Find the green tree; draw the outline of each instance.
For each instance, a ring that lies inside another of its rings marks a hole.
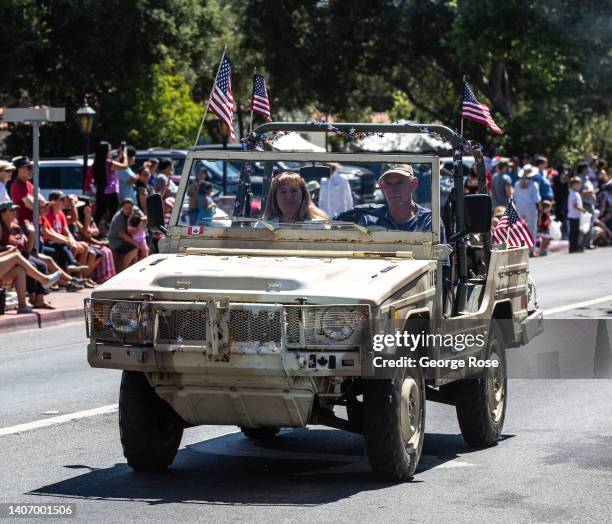
[[[612,56],[609,36],[612,20],[609,0],[540,0],[536,2],[516,0],[382,0],[378,2],[330,0],[278,0],[271,11],[267,0],[248,0],[242,20],[246,40],[260,49],[280,104],[290,109],[312,103],[323,112],[340,117],[358,113],[360,109],[390,110],[398,103],[388,94],[400,91],[402,98],[411,104],[415,118],[424,121],[439,120],[458,129],[463,78],[465,74],[480,100],[491,106],[496,119],[506,132],[503,136],[495,136],[482,126],[466,122],[466,134],[470,137],[512,152],[545,152],[559,157],[569,139],[567,132],[570,127],[578,132],[594,118],[609,118],[612,108],[609,87],[612,83]]]
[[[71,119],[86,93],[97,114],[93,140],[106,139],[114,143],[125,138],[131,126],[129,109],[138,103],[137,95],[150,83],[152,65],[171,59],[176,66],[176,74],[182,74],[191,87],[198,81],[198,72],[207,58],[207,39],[216,31],[207,12],[208,4],[196,0],[62,0],[9,0],[0,3],[0,18],[11,31],[4,31],[0,36],[0,68],[10,73],[0,81],[0,104],[10,106],[43,104],[66,107],[69,122],[46,126],[42,131],[42,155],[76,154],[80,151],[81,138],[76,123]],[[31,151],[30,130],[24,126],[16,126],[6,144],[7,154],[14,154]]]
[[[128,136],[130,142],[141,145],[161,145],[174,148],[182,148],[192,145],[196,136],[200,120],[202,116],[202,107],[191,99],[190,87],[184,76],[176,73],[176,69],[172,61],[168,59],[163,64],[152,66],[150,82],[136,92],[136,102],[128,117],[130,124]]]

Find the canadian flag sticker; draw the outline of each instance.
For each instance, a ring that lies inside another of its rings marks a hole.
[[[204,231],[204,227],[193,226],[189,226],[191,227],[188,227],[188,235],[198,235],[203,233]]]

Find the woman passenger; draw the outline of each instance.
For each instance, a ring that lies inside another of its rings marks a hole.
[[[288,223],[318,220],[327,220],[329,217],[313,203],[305,181],[299,174],[291,172],[283,172],[272,179],[266,206],[262,218],[271,221],[278,223]]]

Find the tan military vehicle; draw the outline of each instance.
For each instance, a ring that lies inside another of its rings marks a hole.
[[[323,130],[313,124],[271,123],[258,128],[245,151],[190,150],[169,223],[163,228],[161,197],[149,197],[149,223],[164,232],[159,254],[149,256],[96,289],[86,304],[89,365],[124,370],[119,394],[119,423],[123,449],[129,465],[139,472],[167,469],[178,451],[184,427],[199,425],[237,425],[249,439],[275,438],[280,429],[320,424],[363,434],[370,465],[379,478],[398,481],[410,478],[417,467],[425,436],[425,400],[454,404],[463,436],[471,446],[494,446],[502,431],[507,403],[505,348],[522,345],[541,330],[541,314],[535,303],[535,290],[528,276],[528,249],[490,246],[491,206],[488,194],[464,196],[461,160],[464,150],[477,159],[482,191],[486,193],[482,154],[461,137],[443,126],[338,124],[335,129],[353,135],[360,133],[435,133],[452,144],[455,152],[454,191],[443,207],[440,202],[440,160],[434,155],[354,153],[277,152],[260,150],[279,132]],[[329,177],[333,162],[364,166],[378,174],[409,164],[414,218],[398,225],[385,206],[359,205],[338,214],[334,220],[309,211],[292,221],[283,210],[282,187],[297,188],[300,201],[309,200],[298,177],[276,173],[291,170],[309,180]],[[201,193],[188,191],[190,174],[201,160],[226,161],[243,165],[233,217],[210,217],[188,204]],[[477,347],[435,344],[400,357],[401,333],[478,332],[485,342]],[[263,172],[262,216],[250,217],[252,173]],[[496,367],[444,367],[444,363],[469,361],[496,363]],[[401,365],[411,355],[420,357],[417,365]],[[275,184],[284,176],[291,184]],[[386,341],[382,349],[372,341]]]

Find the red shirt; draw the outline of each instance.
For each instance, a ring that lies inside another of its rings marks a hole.
[[[17,218],[20,224],[23,224],[25,220],[33,221],[33,210],[26,207],[25,203],[23,201],[24,198],[29,195],[33,197],[33,184],[29,181],[24,182],[16,178],[11,185],[11,199],[13,203],[20,206],[17,212]]]
[[[46,217],[49,223],[49,227],[59,234],[64,235],[64,228],[67,227],[67,220],[62,210],[59,210],[55,215],[53,208],[50,206],[47,212]]]
[[[551,223],[551,216],[549,212],[542,212],[539,219],[538,224],[538,230],[544,231],[548,231],[550,229]]]

